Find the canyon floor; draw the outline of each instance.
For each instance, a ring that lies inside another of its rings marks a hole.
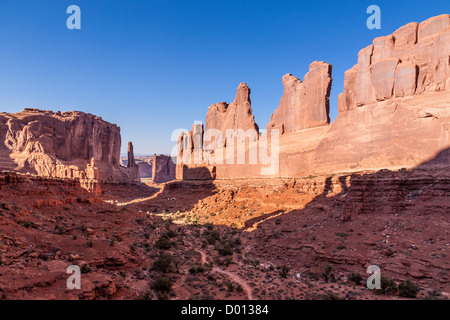
[[[8,172],[0,172],[0,299],[303,299],[408,299],[408,290],[393,289],[393,281],[398,285],[408,279],[418,290],[416,299],[447,299],[450,290],[449,263],[449,249],[450,175],[447,170],[403,170],[394,172],[386,170],[294,179],[268,179],[205,181],[175,181],[163,184],[102,184],[102,196],[97,198],[80,187],[74,180],[48,179]],[[370,290],[366,287],[367,269],[371,265],[380,266],[385,290]],[[66,289],[67,269],[71,264],[81,267],[81,289]]]

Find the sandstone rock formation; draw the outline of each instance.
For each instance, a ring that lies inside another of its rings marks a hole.
[[[140,161],[137,162],[137,163],[139,170],[139,174],[140,178],[152,178],[152,174],[153,158],[148,158],[150,159],[144,159]]]
[[[161,183],[170,181],[175,180],[176,174],[175,169],[176,171],[176,164],[171,156],[163,155],[162,154],[158,155],[155,154],[153,157],[152,166],[152,180],[157,183]]]
[[[176,174],[175,175],[177,180],[209,180],[216,178],[215,170],[216,172],[215,166],[208,165],[207,158],[208,151],[203,151],[204,135],[204,125],[195,123],[192,127],[191,131],[186,132],[182,132],[179,134],[177,146]]]
[[[86,179],[85,174],[92,175],[98,178],[92,180],[131,182],[139,180],[137,168],[124,168],[119,165],[120,148],[121,140],[119,127],[107,122],[96,116],[78,111],[57,113],[28,108],[21,112],[12,114],[0,113],[0,138],[4,142],[0,144],[0,169],[9,170],[25,173],[30,173],[45,177],[70,178]],[[93,173],[89,166],[97,168],[97,173]],[[96,160],[94,164],[91,159]]]
[[[226,146],[226,130],[229,129],[235,130],[236,129],[241,129],[245,131],[249,129],[259,131],[259,127],[255,122],[254,117],[252,113],[250,95],[251,92],[246,83],[242,83],[238,86],[236,97],[233,103],[229,104],[225,102],[221,102],[211,105],[208,109],[205,126],[206,131],[213,129],[219,130],[222,134],[223,140],[223,146]],[[210,141],[206,141],[206,150]]]
[[[284,93],[280,101],[280,105],[271,116],[271,119],[266,129],[268,130],[276,128],[280,130],[280,134],[286,134],[300,130],[329,124],[330,120],[329,115],[329,99],[332,81],[331,76],[332,66],[326,62],[316,61],[309,65],[309,71],[305,76],[303,82],[291,74],[286,74],[282,79],[284,89]]]
[[[396,97],[403,97],[439,91],[449,90],[450,82],[450,66],[449,62],[450,50],[450,15],[446,14],[431,18],[419,24],[415,22],[410,23],[400,28],[390,35],[376,38],[373,43],[359,52],[357,65],[345,73],[344,92],[338,97],[338,109],[340,113],[377,102]]]
[[[128,145],[128,158],[127,167],[129,167],[127,168],[136,167],[136,164],[134,156],[134,150],[132,142],[129,142]]]
[[[310,65],[310,69],[303,82],[291,75],[283,76],[285,89],[279,105],[266,129],[279,128],[282,134],[278,141],[279,158],[278,169],[271,177],[296,177],[386,169],[415,168],[426,162],[431,167],[450,167],[448,152],[450,145],[450,14],[431,18],[421,23],[410,23],[400,28],[391,35],[374,39],[373,44],[359,51],[357,64],[345,73],[344,92],[338,96],[339,115],[332,124],[328,125],[328,104],[331,81],[331,66],[323,62],[315,62]],[[215,163],[207,160],[204,165],[196,164],[195,170],[206,173],[213,167],[216,179],[259,178],[265,165],[261,161],[261,152],[257,153],[259,162],[255,164],[250,163],[249,151],[252,145],[245,145],[245,163],[233,162]],[[222,103],[211,106],[207,114],[206,129],[218,128],[223,132],[224,128],[241,129],[256,128],[250,112],[236,112],[236,107]],[[210,147],[211,141],[205,136],[204,160],[216,153],[226,152],[228,143],[219,144],[219,149]],[[247,86],[240,85],[234,105],[247,105],[246,111],[250,110]],[[183,154],[177,167],[184,173],[176,176],[179,180],[189,171],[192,155]],[[263,136],[259,136],[255,146],[261,151]],[[180,138],[187,148],[191,148],[186,135]]]

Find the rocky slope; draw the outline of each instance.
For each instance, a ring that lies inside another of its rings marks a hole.
[[[450,207],[448,192],[448,176],[445,172],[416,171],[395,172],[385,171],[355,175],[283,180],[279,179],[205,182],[171,182],[159,190],[142,185],[108,184],[103,187],[104,201],[80,188],[75,180],[46,178],[8,173],[0,173],[0,299],[311,299],[399,299],[398,293],[381,294],[365,288],[367,264],[379,264],[383,275],[400,282],[410,280],[421,288],[417,297],[433,299],[446,299],[449,292],[447,214]],[[76,264],[82,269],[80,289],[68,290],[66,268]],[[153,288],[153,283],[168,278],[172,286],[166,294]],[[352,274],[361,274],[362,282],[356,283]],[[439,199],[430,207],[429,198]]]

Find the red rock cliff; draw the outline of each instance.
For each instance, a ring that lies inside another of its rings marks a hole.
[[[252,113],[250,95],[250,90],[246,83],[242,83],[238,86],[236,97],[233,103],[229,104],[225,102],[221,102],[211,105],[208,110],[206,117],[205,130],[216,129],[222,132],[224,146],[226,143],[226,129],[240,129],[244,130],[253,129],[257,131],[259,130],[258,126],[255,121]]]
[[[450,15],[446,14],[431,18],[421,23],[413,22],[401,27],[392,34],[374,39],[373,43],[359,52],[357,65],[345,73],[344,92],[338,97],[338,109],[340,113],[365,105],[397,97],[403,97],[439,91],[450,90]]]
[[[266,129],[268,130],[276,128],[280,130],[280,134],[284,134],[300,130],[329,124],[330,120],[329,115],[329,99],[332,81],[331,77],[332,67],[330,64],[319,61],[314,61],[309,67],[309,71],[305,76],[303,82],[296,77],[290,74],[285,75],[282,80],[284,88],[284,93],[280,101],[280,105],[271,116],[271,119]]]
[[[83,178],[83,173],[93,158],[98,169],[100,180],[128,181],[138,181],[139,177],[136,168],[120,168],[120,147],[121,143],[120,128],[113,124],[109,123],[94,115],[76,111],[70,112],[56,113],[34,109],[26,109],[22,112],[12,114],[0,113],[0,165],[1,169],[18,171],[24,173],[28,172],[46,177],[73,178]]]

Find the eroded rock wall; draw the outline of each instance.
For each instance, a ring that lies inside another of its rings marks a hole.
[[[303,82],[290,74],[283,77],[284,94],[265,131],[280,130],[278,148],[266,147],[279,153],[277,170],[269,175],[263,173],[264,166],[260,151],[263,144],[261,134],[253,145],[245,142],[245,162],[231,162],[196,164],[194,176],[185,174],[192,165],[182,157],[178,165],[177,179],[212,176],[208,167],[213,168],[215,179],[224,179],[274,177],[304,177],[337,173],[358,172],[368,170],[414,168],[426,163],[428,167],[449,168],[450,161],[450,16],[447,14],[431,18],[421,23],[409,23],[388,36],[376,38],[372,44],[359,52],[357,65],[345,73],[344,92],[338,96],[339,115],[332,124],[328,126],[328,104],[331,81],[331,66],[323,62],[313,62]],[[255,128],[253,116],[249,117],[249,112],[240,113],[231,112],[232,125],[224,126],[228,121],[228,105],[223,103],[210,106],[207,116],[206,129],[242,129]],[[230,143],[218,144],[224,148],[213,150],[207,146],[211,143],[205,134],[205,148],[203,154],[208,159],[213,155],[228,154]],[[235,101],[244,101],[247,107],[250,101],[246,87],[240,85],[241,93]],[[189,150],[188,160],[192,159],[192,145],[187,146],[191,133],[179,138]],[[258,162],[250,163],[250,149],[256,145]]]
[[[211,105],[208,109],[205,126],[206,131],[213,129],[218,130],[222,133],[223,140],[222,138],[223,147],[227,145],[226,139],[227,129],[235,130],[240,129],[245,131],[249,129],[259,132],[259,128],[255,121],[254,117],[252,114],[250,94],[251,92],[246,83],[241,83],[238,87],[235,100],[230,104],[225,102],[221,102]],[[208,140],[207,142],[206,149],[208,149]]]
[[[137,168],[124,168],[120,166],[120,147],[121,143],[120,128],[113,124],[109,123],[94,115],[76,111],[70,112],[54,112],[28,108],[21,112],[12,114],[0,113],[0,160],[0,169],[36,174],[45,177],[70,178],[84,178],[84,172],[93,158],[99,173],[99,180],[108,181],[121,181],[125,182],[138,181],[139,177]]]
[[[331,90],[332,78],[331,79],[332,66],[326,62],[316,61],[309,65],[309,71],[305,76],[303,82],[291,74],[283,76],[282,81],[284,88],[284,92],[279,106],[272,115],[266,130],[278,128],[281,134],[285,134],[305,129],[319,126],[328,125],[330,121],[329,114],[329,98]]]
[[[424,94],[439,91],[450,90],[450,15],[446,14],[431,18],[421,23],[413,22],[401,27],[392,34],[374,39],[372,44],[360,51],[358,55],[358,63],[345,73],[344,86],[344,92],[338,97],[338,109],[340,113],[377,102],[393,98]]]
[[[152,178],[154,182],[158,183],[162,183],[170,181],[175,180],[176,176],[176,165],[174,161],[171,156],[163,155],[156,155],[156,153],[153,157],[152,166]]]

